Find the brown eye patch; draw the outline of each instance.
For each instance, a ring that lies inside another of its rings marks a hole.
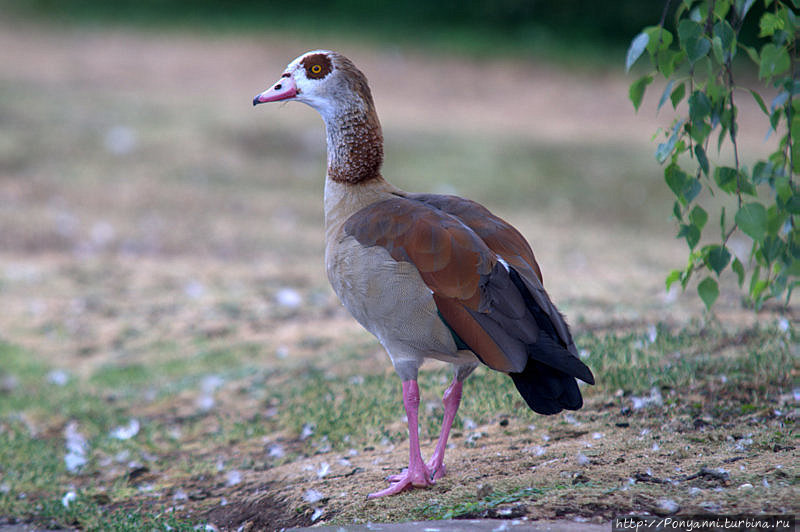
[[[325,54],[319,53],[306,56],[301,63],[305,70],[307,77],[311,79],[320,79],[325,77],[331,72],[333,67],[330,58]]]

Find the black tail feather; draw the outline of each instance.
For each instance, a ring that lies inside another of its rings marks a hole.
[[[541,331],[539,337],[535,343],[526,345],[529,359],[528,365],[530,365],[530,361],[534,360],[572,377],[578,378],[589,384],[595,384],[594,377],[591,371],[580,359],[576,357],[570,352],[559,342]]]
[[[529,360],[528,364],[523,372],[509,374],[520,394],[531,409],[540,414],[548,415],[560,412],[564,409],[575,410],[582,408],[583,400],[575,378],[560,371],[552,368],[535,360]]]
[[[535,301],[517,272],[511,269],[511,278],[521,293],[528,309],[533,315],[539,329],[539,337],[534,344],[527,345],[528,357],[527,365],[522,372],[509,374],[519,392],[531,409],[538,413],[548,415],[560,412],[564,409],[576,410],[582,407],[583,400],[575,378],[578,378],[590,384],[595,382],[591,370],[579,359],[571,353],[556,332],[548,315]]]

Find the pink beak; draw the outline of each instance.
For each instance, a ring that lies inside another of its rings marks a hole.
[[[253,102],[253,106],[263,103],[285,100],[290,99],[296,96],[298,91],[293,77],[289,74],[284,74],[272,87],[255,96]]]

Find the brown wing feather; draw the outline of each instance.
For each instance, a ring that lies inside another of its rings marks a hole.
[[[508,373],[517,370],[509,358],[492,338],[482,327],[461,301],[451,298],[440,297],[434,293],[434,300],[439,310],[446,322],[486,365],[496,370]]]
[[[486,244],[490,249],[518,270],[531,270],[542,283],[543,279],[540,269],[530,245],[521,233],[504,220],[496,216],[483,206],[473,201],[450,195],[424,194],[410,194],[409,198],[432,206],[456,217],[475,232]]]
[[[450,195],[424,194],[409,194],[409,198],[432,206],[456,217],[473,230],[486,244],[490,249],[516,269],[526,284],[536,302],[547,314],[564,346],[576,356],[578,353],[568,327],[563,317],[551,302],[543,287],[543,276],[530,246],[525,238],[512,226],[502,219],[496,216],[483,206],[473,201]]]
[[[411,262],[418,269],[423,280],[433,292],[443,297],[454,298],[463,301],[473,301],[479,290],[481,276],[489,273],[496,262],[494,255],[475,234],[453,217],[417,202],[399,198],[393,198],[369,205],[352,216],[344,224],[344,231],[366,246],[378,245],[384,247],[395,260]]]

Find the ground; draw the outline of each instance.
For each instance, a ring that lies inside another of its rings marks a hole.
[[[684,262],[684,242],[672,238],[668,196],[653,158],[652,134],[669,120],[644,106],[637,116],[626,99],[628,78],[601,67],[571,73],[556,65],[519,58],[481,60],[325,42],[351,56],[370,80],[387,141],[385,176],[396,185],[415,191],[455,192],[484,203],[529,236],[543,270],[547,289],[569,321],[599,384],[583,388],[586,404],[580,411],[543,418],[526,410],[506,377],[481,369],[469,380],[447,455],[448,474],[432,488],[374,501],[365,498],[407,463],[407,445],[399,382],[379,344],[350,318],[329,290],[322,265],[322,185],[325,134],[318,116],[298,104],[250,107],[251,97],[268,86],[297,54],[320,45],[280,36],[244,37],[57,28],[5,22],[0,40],[0,324],[0,521],[100,529],[158,523],[178,528],[204,522],[228,530],[478,516],[604,522],[621,513],[799,513],[797,308],[772,305],[758,313],[743,307],[733,279],[725,277],[715,314],[706,314],[694,294],[664,291],[664,275]],[[439,398],[450,378],[446,368],[432,362],[423,373],[423,454],[432,452],[442,408]],[[743,144],[756,152],[763,149],[756,111],[743,103]],[[67,469],[68,453],[87,463]]]

